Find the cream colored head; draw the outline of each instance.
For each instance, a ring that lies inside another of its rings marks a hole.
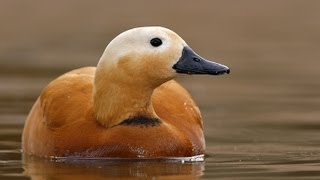
[[[210,74],[217,75],[230,72],[226,66],[206,60],[198,55],[188,47],[184,40],[171,30],[161,27],[140,27],[123,32],[111,41],[105,50],[98,64],[95,76],[94,85],[94,105],[93,109],[98,121],[105,127],[112,127],[131,117],[142,116],[155,118],[157,116],[154,111],[151,101],[151,97],[154,89],[169,80],[174,78],[177,73],[198,74]]]
[[[102,56],[97,67],[97,72],[103,74],[108,73],[112,73],[117,80],[122,83],[125,81],[129,83],[145,83],[157,86],[172,78],[176,75],[176,71],[172,67],[178,61],[182,54],[182,51],[186,44],[184,40],[171,30],[161,27],[151,26],[153,27],[141,27],[128,30],[120,34],[109,43]],[[157,38],[161,40],[162,44],[158,46],[152,46],[151,40]]]

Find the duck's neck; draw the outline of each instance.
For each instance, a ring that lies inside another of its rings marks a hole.
[[[157,115],[156,115],[152,105],[151,98],[154,88],[143,86],[135,85],[132,83],[127,83],[129,84],[113,81],[107,77],[103,77],[100,81],[96,79],[95,81],[94,94],[94,112],[97,119],[100,124],[107,128],[115,126],[119,124],[125,120],[136,117],[157,118]]]

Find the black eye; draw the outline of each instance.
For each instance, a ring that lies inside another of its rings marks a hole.
[[[158,38],[154,38],[150,40],[150,44],[155,47],[157,47],[161,45],[162,44],[162,40]]]

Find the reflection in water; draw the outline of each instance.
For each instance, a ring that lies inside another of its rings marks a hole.
[[[46,179],[50,178],[69,179],[104,179],[108,177],[112,179],[117,178],[123,178],[125,179],[135,177],[149,178],[154,177],[163,177],[175,179],[189,179],[199,177],[203,174],[204,168],[204,162],[195,162],[191,163],[175,161],[167,161],[153,160],[137,161],[105,160],[70,160],[57,162],[28,156],[24,156],[23,161],[24,163],[25,175],[32,177],[32,179]]]
[[[238,145],[221,145],[207,148],[213,154],[208,156],[205,162],[200,162],[184,163],[176,161],[104,161],[106,160],[83,161],[71,160],[58,162],[47,159],[38,158],[29,156],[24,156],[22,161],[20,160],[21,154],[20,150],[2,151],[0,153],[1,160],[6,156],[8,160],[0,161],[0,177],[15,179],[27,179],[27,177],[34,179],[114,179],[146,178],[150,179],[155,177],[160,179],[164,178],[169,179],[193,179],[202,178],[213,179],[217,178],[230,179],[259,179],[263,177],[266,179],[274,178],[281,179],[305,179],[309,177],[320,177],[320,161],[318,157],[320,156],[320,151],[315,151],[311,148],[307,148],[292,150],[294,146],[270,144],[263,144],[255,145],[242,143]]]

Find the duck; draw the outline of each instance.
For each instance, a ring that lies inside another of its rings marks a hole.
[[[96,67],[85,67],[73,70],[62,75],[50,82],[41,92],[30,111],[26,119],[22,135],[22,148],[23,154],[47,158],[53,157],[116,158],[155,158],[178,157],[190,157],[205,154],[205,140],[203,130],[203,122],[199,108],[188,92],[174,79],[180,74],[199,74],[216,75],[229,74],[230,70],[227,66],[205,59],[192,50],[180,36],[170,29],[159,26],[135,27],[125,31],[116,36],[106,47]]]

